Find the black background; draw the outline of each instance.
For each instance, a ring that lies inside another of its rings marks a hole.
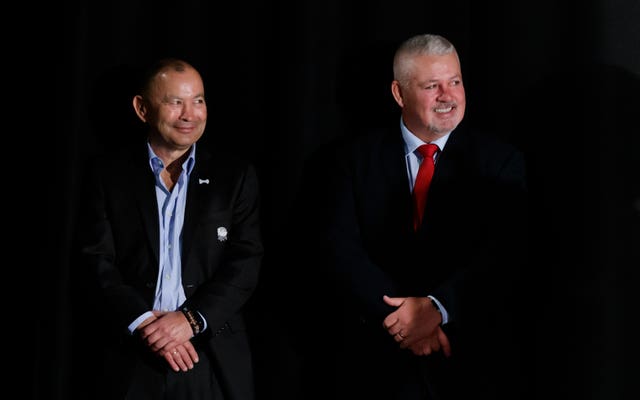
[[[38,50],[20,48],[32,58],[32,75],[56,86],[25,93],[33,105],[53,112],[52,118],[34,112],[23,123],[43,123],[46,127],[16,155],[48,185],[34,195],[20,195],[34,190],[32,179],[18,179],[17,202],[29,210],[13,232],[14,250],[34,261],[36,271],[21,265],[35,294],[21,294],[35,300],[26,325],[21,311],[19,333],[31,332],[26,358],[32,397],[39,399],[68,399],[84,378],[74,355],[91,358],[90,340],[76,341],[71,331],[76,319],[70,299],[73,284],[71,251],[78,187],[84,161],[94,153],[128,141],[138,128],[131,105],[132,71],[139,63],[170,54],[190,60],[204,75],[209,113],[205,146],[223,146],[253,161],[258,168],[263,192],[263,223],[267,250],[263,281],[257,293],[257,375],[262,398],[297,398],[299,357],[279,331],[295,330],[296,315],[290,315],[288,302],[305,301],[279,293],[275,302],[270,291],[284,289],[279,252],[268,253],[272,240],[297,234],[288,230],[288,215],[301,183],[302,171],[317,151],[357,127],[364,127],[398,111],[390,93],[393,48],[410,35],[427,32],[442,34],[454,42],[460,54],[467,93],[467,122],[492,131],[523,149],[529,159],[534,219],[531,243],[536,252],[530,277],[532,299],[527,318],[533,339],[528,348],[533,399],[627,399],[637,392],[637,287],[640,262],[640,130],[636,121],[640,104],[640,2],[631,0],[539,1],[396,1],[240,2],[128,0],[79,4],[63,3],[51,17],[48,9],[26,10],[25,16],[36,15]],[[20,30],[4,35],[10,41],[25,33]],[[305,267],[303,257],[295,264]]]

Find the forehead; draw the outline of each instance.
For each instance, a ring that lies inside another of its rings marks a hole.
[[[200,74],[194,68],[187,68],[187,69],[180,71],[173,69],[166,69],[158,73],[154,79],[151,86],[153,93],[161,95],[169,94],[178,95],[194,95],[192,96],[202,95],[204,91],[203,84]]]
[[[412,64],[413,78],[419,80],[447,80],[456,77],[461,78],[460,64],[457,56],[453,53],[445,55],[417,55],[413,57]]]

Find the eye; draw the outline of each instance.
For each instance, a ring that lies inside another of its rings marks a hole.
[[[461,80],[460,79],[456,79],[451,81],[451,86],[457,86],[461,84]]]
[[[424,86],[424,89],[428,90],[432,90],[436,88],[437,88],[437,84],[433,83],[434,84],[429,84]]]

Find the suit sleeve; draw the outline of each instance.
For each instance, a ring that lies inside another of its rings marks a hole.
[[[355,167],[353,158],[349,157],[349,146],[345,146],[338,149],[336,156],[335,168],[331,176],[327,207],[330,211],[327,223],[326,236],[328,260],[339,289],[359,305],[364,317],[382,321],[394,309],[383,302],[382,295],[396,296],[398,290],[392,279],[371,259],[363,242],[359,220],[359,213],[356,206]]]

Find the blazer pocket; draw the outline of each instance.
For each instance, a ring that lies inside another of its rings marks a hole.
[[[227,334],[237,333],[246,331],[246,325],[243,318],[240,316],[235,316],[228,321],[213,334],[216,336]]]
[[[241,315],[237,315],[233,317],[227,322],[227,324],[231,332],[237,332],[246,331],[246,324],[244,319]]]

